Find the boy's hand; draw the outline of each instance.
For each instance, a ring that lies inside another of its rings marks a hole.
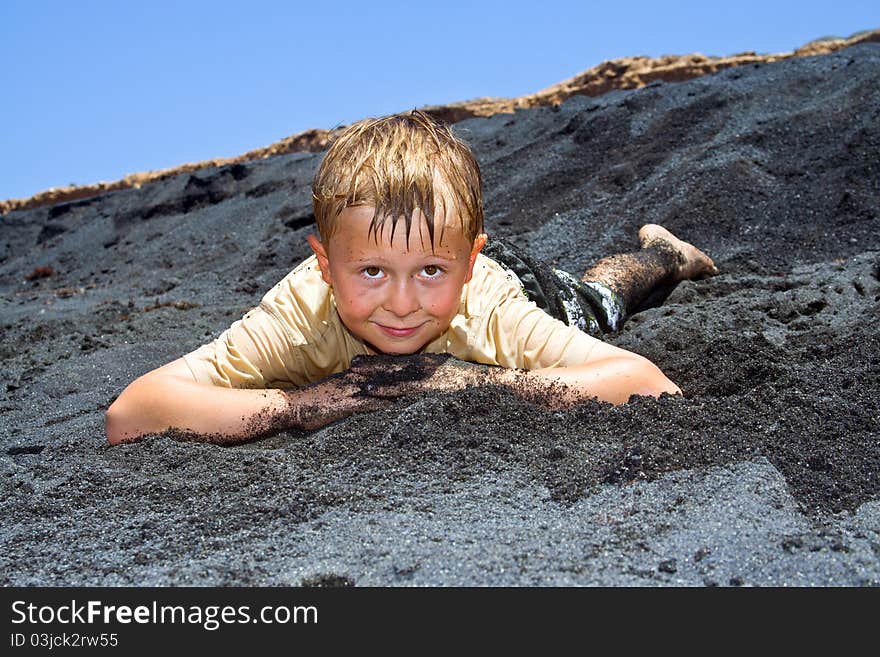
[[[391,407],[395,399],[402,396],[430,391],[451,391],[489,382],[489,367],[459,360],[448,354],[417,354],[402,356],[357,356],[352,360],[350,369],[333,375],[288,394],[289,424],[307,430],[313,430],[355,413],[375,411]]]
[[[364,377],[364,381],[360,385],[360,394],[372,398],[393,398],[432,390],[437,391],[452,391],[486,383],[489,378],[489,367],[460,360],[450,355],[451,354],[421,354],[398,356],[356,356],[351,363],[350,372]]]
[[[393,403],[392,394],[384,397],[364,395],[363,388],[368,381],[365,375],[349,370],[331,376],[303,388],[288,393],[288,405],[290,416],[290,424],[306,430],[314,430],[355,413],[369,412],[389,408]]]

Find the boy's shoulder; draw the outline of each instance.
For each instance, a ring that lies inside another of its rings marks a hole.
[[[316,256],[312,254],[304,260],[288,273],[263,296],[262,301],[272,300],[284,296],[285,293],[293,291],[321,298],[329,292],[330,287],[323,279]]]
[[[468,295],[468,303],[475,309],[481,307],[481,313],[507,299],[522,297],[527,297],[523,284],[514,272],[490,257],[479,252],[475,261],[472,279],[466,286]]]
[[[327,327],[332,318],[331,287],[323,280],[316,256],[312,254],[292,270],[263,295],[259,306],[287,324],[298,327],[301,331],[310,327],[317,332],[322,332],[322,327]]]

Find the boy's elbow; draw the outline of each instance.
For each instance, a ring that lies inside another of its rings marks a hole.
[[[111,413],[110,409],[108,409],[105,414],[105,432],[108,444],[114,446],[121,443],[123,439],[116,416]]]
[[[675,384],[666,378],[665,381],[661,382],[650,383],[640,390],[634,393],[640,395],[651,396],[658,398],[664,393],[681,396],[683,394],[680,388]]]
[[[115,445],[134,441],[151,430],[150,419],[146,412],[150,406],[149,387],[149,382],[143,382],[139,379],[129,385],[105,411],[105,432],[109,445]],[[149,388],[145,391],[138,387],[144,385]]]
[[[624,404],[630,401],[633,396],[649,396],[658,398],[664,393],[675,395],[682,395],[681,389],[664,374],[653,362],[638,354],[628,354],[624,357],[619,358],[609,363],[609,368],[606,373],[607,379],[610,383],[607,387],[606,397],[599,397],[616,404]]]
[[[125,403],[121,398],[117,398],[108,408],[105,413],[105,431],[108,443],[111,445],[116,445],[125,442],[130,433],[130,426],[131,418],[126,409]]]
[[[190,385],[197,383],[184,360],[180,358],[139,377],[129,384],[105,412],[105,432],[109,445],[116,445],[127,442],[133,442],[145,435],[161,431],[170,426],[170,410],[181,396],[187,394]]]
[[[647,366],[642,367],[642,374],[640,384],[633,394],[647,396],[652,396],[658,399],[664,392],[673,395],[683,395],[681,389],[673,382],[655,365],[646,359]]]

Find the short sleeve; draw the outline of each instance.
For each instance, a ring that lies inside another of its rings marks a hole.
[[[303,371],[298,350],[293,347],[297,337],[289,335],[290,329],[269,311],[260,305],[249,311],[211,342],[183,356],[197,382],[230,388],[244,388],[295,387],[303,384],[298,373]]]
[[[594,347],[600,340],[551,316],[520,294],[509,297],[490,311],[483,324],[483,333],[474,343],[472,353],[479,361],[507,367],[532,370],[536,369],[574,366],[586,363]]]

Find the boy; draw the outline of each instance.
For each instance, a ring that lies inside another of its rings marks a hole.
[[[314,254],[293,270],[249,311],[212,342],[133,381],[106,412],[106,431],[110,444],[133,441],[143,435],[171,429],[188,439],[232,444],[292,428],[312,430],[351,414],[385,408],[402,395],[488,384],[506,385],[549,406],[561,408],[592,397],[620,405],[635,395],[681,394],[681,390],[647,359],[601,341],[594,334],[616,330],[656,286],[718,273],[710,258],[656,224],[640,228],[640,251],[603,259],[579,279],[537,261],[503,241],[488,242],[483,229],[481,173],[469,148],[445,125],[415,110],[378,119],[365,119],[349,127],[329,148],[313,180],[313,201],[320,239],[307,237]]]

